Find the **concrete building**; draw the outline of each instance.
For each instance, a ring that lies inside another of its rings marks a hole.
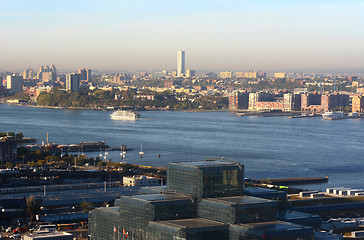
[[[22,90],[23,82],[23,78],[22,76],[18,76],[14,74],[12,75],[7,75],[7,89],[8,89],[13,93],[21,92],[23,89]]]
[[[180,50],[178,51],[177,52],[177,77],[183,77],[186,72],[185,65],[185,51]]]
[[[276,79],[282,79],[286,78],[286,73],[284,72],[277,72],[279,73],[275,73],[274,76]]]
[[[91,69],[81,68],[83,69],[78,69],[78,73],[80,76],[80,81],[82,81],[91,82],[92,78],[91,80]]]
[[[125,196],[115,201],[114,207],[98,208],[89,213],[89,230],[90,238],[95,240],[118,239],[148,239],[217,240],[262,239],[300,239],[304,240],[313,239],[313,228],[285,222],[277,221],[277,204],[274,200],[270,200],[242,195],[244,187],[244,167],[238,163],[225,160],[205,160],[207,161],[169,163],[167,170],[167,190],[156,189],[156,194]]]
[[[71,90],[72,91],[77,92],[79,91],[80,81],[80,75],[78,74],[71,73],[66,75],[66,89],[67,91]]]
[[[224,72],[220,72],[220,78],[225,79],[232,78],[232,72],[226,71]]]
[[[147,176],[135,176],[135,175],[131,177],[123,177],[123,185],[128,186],[156,186],[159,184],[159,180],[160,179]]]
[[[244,78],[257,78],[258,76],[257,72],[253,71],[249,71],[244,73]]]
[[[46,67],[41,66],[39,69],[37,76],[38,79],[44,81],[53,81],[53,82],[57,80],[57,70],[55,66],[53,65],[52,64],[49,68],[48,64]]]
[[[352,112],[357,112],[362,113],[364,110],[364,98],[362,94],[356,94],[352,96]]]

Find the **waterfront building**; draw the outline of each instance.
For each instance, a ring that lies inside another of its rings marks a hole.
[[[177,77],[183,77],[186,72],[185,65],[185,51],[180,50],[178,51],[177,52]]]
[[[305,93],[301,94],[301,111],[310,111],[317,112],[322,111],[321,100],[321,94],[319,94],[315,92],[311,93]]]
[[[97,240],[122,238],[141,239],[147,239],[216,240],[263,239],[313,239],[313,228],[285,222],[277,221],[277,201],[242,195],[244,188],[244,167],[238,163],[226,160],[211,159],[206,161],[170,163],[167,169],[167,187],[145,188],[147,195],[124,196],[119,199],[115,200],[114,207],[98,208],[89,213],[89,232],[91,239]]]
[[[13,93],[21,92],[23,89],[22,90],[23,84],[23,78],[22,76],[18,76],[14,74],[12,75],[7,75],[7,89],[8,89]]]
[[[244,109],[248,109],[249,105],[249,93],[245,92],[234,92],[229,95],[229,109],[232,110]]]
[[[123,185],[128,186],[156,186],[159,184],[159,180],[160,179],[147,176],[134,176],[136,175],[129,177],[123,177]]]
[[[71,90],[72,91],[77,92],[79,91],[80,81],[80,76],[79,74],[71,73],[66,75],[66,89],[67,91]]]
[[[286,78],[286,73],[284,72],[277,72],[279,73],[275,73],[274,76],[276,79],[282,79]]]
[[[364,110],[364,98],[362,94],[355,94],[354,96],[353,94],[352,101],[352,112],[357,112],[362,113]]]
[[[350,98],[348,94],[342,94],[335,92],[336,93],[326,94],[321,96],[321,103],[323,111],[336,110],[338,110],[343,111],[346,106],[349,106],[350,102]]]

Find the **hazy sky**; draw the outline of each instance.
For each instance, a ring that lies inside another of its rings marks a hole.
[[[60,70],[66,71],[84,67],[95,69],[112,71],[139,70],[151,70],[176,69],[176,52],[181,49],[186,51],[186,65],[187,69],[206,70],[235,70],[290,71],[321,70],[364,69],[364,1],[360,0],[235,0],[70,0],[0,0],[0,70],[20,71],[27,67],[38,69],[40,65],[55,65]]]

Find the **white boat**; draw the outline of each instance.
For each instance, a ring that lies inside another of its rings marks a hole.
[[[140,118],[140,114],[138,112],[122,110],[117,110],[119,111],[116,111],[111,114],[110,115],[111,119],[118,120],[134,120],[138,118]]]
[[[327,120],[331,120],[342,119],[344,118],[344,116],[343,112],[339,111],[329,111],[322,114],[323,119]]]

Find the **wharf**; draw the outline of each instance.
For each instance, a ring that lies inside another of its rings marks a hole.
[[[252,182],[259,183],[263,183],[275,185],[303,185],[307,184],[324,183],[328,182],[328,176],[324,177],[318,177],[298,178],[292,178],[272,179],[263,179],[255,180]]]

